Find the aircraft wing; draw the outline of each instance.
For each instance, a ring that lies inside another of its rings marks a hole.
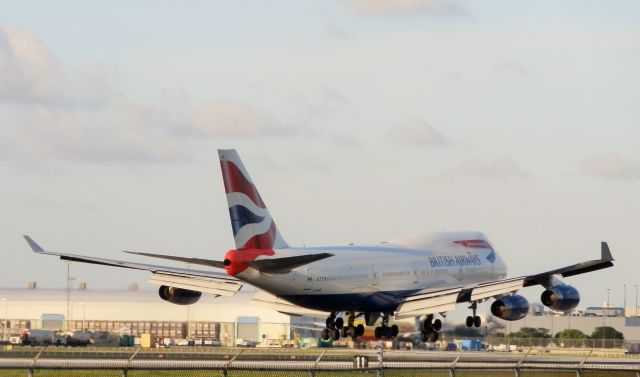
[[[194,258],[174,256],[168,255],[139,252],[127,251],[122,251],[129,254],[162,259],[177,261],[186,263],[191,264],[203,265],[211,267],[223,269],[225,267],[223,261],[210,260],[206,259]]]
[[[287,257],[262,259],[244,262],[249,266],[263,273],[281,274],[286,273],[297,267],[330,257],[334,255],[329,253],[320,253],[318,254],[311,254]],[[191,264],[204,265],[216,268],[225,268],[225,262],[198,258],[188,258],[176,256],[127,251],[125,253],[163,259],[183,262]]]
[[[516,292],[524,287],[536,285],[546,285],[550,283],[552,278],[557,275],[567,277],[598,270],[613,266],[613,257],[606,242],[601,242],[601,259],[588,261],[557,269],[537,274],[481,283],[468,287],[463,286],[434,291],[422,292],[406,297],[399,305],[395,315],[396,319],[400,319],[444,312],[454,309],[457,303],[469,303]]]
[[[117,267],[148,271],[153,274],[149,280],[150,283],[161,285],[166,285],[203,292],[218,296],[232,296],[243,286],[242,282],[223,273],[208,271],[147,264],[131,262],[65,253],[53,252],[45,250],[32,239],[25,234],[25,239],[33,251],[38,254],[59,256],[62,260]]]
[[[271,309],[290,316],[306,316],[327,317],[328,312],[319,311],[302,307],[292,304],[269,293],[263,290],[258,290],[252,299],[252,303]]]

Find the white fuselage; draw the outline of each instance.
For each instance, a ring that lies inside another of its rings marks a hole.
[[[303,248],[275,249],[276,257],[283,257],[323,253],[332,253],[331,257],[292,270],[283,274],[266,274],[250,268],[235,276],[284,300],[312,309],[335,311],[337,306],[344,311],[376,311],[387,312],[394,311],[398,303],[402,298],[420,291],[426,292],[449,287],[459,287],[504,278],[506,274],[506,264],[486,242],[487,247],[468,247],[454,242],[460,240],[487,240],[480,232],[439,232],[416,238],[396,240],[392,242],[373,245],[357,245]]]

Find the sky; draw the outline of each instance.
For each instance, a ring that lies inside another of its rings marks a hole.
[[[302,1],[55,1],[3,1],[0,21],[0,287],[25,287],[30,280],[45,288],[60,288],[66,285],[66,265],[60,260],[32,255],[21,235],[28,234],[47,249],[138,260],[121,249],[218,259],[234,247],[216,149],[237,148],[286,240],[293,246],[380,242],[411,234],[443,230],[482,230],[507,262],[511,276],[535,273],[599,257],[600,241],[607,240],[616,259],[616,267],[566,280],[581,290],[583,306],[603,304],[610,288],[612,305],[622,305],[624,284],[632,307],[638,278],[637,234],[640,221],[640,4],[636,1],[562,1],[352,0]],[[134,281],[146,288],[147,273],[73,263],[70,274],[90,288],[124,289]],[[532,301],[539,301],[540,287],[522,291]]]

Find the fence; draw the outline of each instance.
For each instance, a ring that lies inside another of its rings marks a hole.
[[[584,357],[535,355],[532,347],[523,353],[459,352],[432,352],[367,350],[280,350],[219,349],[215,351],[195,348],[169,350],[133,349],[69,349],[27,347],[17,350],[0,352],[0,377],[94,376],[161,376],[165,377],[212,376],[283,376],[300,377],[381,376],[508,376],[521,377],[530,375],[541,376],[575,376],[640,377],[640,358],[604,358],[594,356],[593,351]]]
[[[501,345],[513,345],[519,348],[537,347],[548,348],[604,348],[621,349],[640,342],[621,339],[593,339],[587,338],[575,339],[553,338],[520,338],[508,336],[504,337],[468,338],[469,339],[477,339],[488,346],[497,347]]]

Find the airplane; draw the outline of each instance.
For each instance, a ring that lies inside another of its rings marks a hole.
[[[374,244],[307,247],[292,247],[285,240],[235,149],[220,149],[218,153],[235,244],[235,248],[226,252],[223,260],[215,260],[149,253],[124,251],[131,254],[203,266],[202,270],[138,263],[65,253],[46,251],[28,236],[24,236],[34,253],[59,256],[62,260],[150,271],[149,283],[160,285],[159,295],[163,300],[180,305],[195,304],[204,292],[217,296],[232,296],[246,283],[258,288],[255,301],[290,315],[315,314],[327,315],[322,339],[356,338],[364,334],[365,326],[354,322],[360,317],[368,327],[381,323],[374,330],[375,338],[392,338],[398,335],[398,326],[388,324],[392,315],[396,320],[416,317],[420,324],[420,337],[423,342],[435,342],[443,323],[436,315],[444,316],[459,304],[466,304],[472,312],[465,320],[468,327],[481,327],[481,319],[476,312],[478,303],[493,299],[490,310],[495,317],[510,321],[523,319],[529,311],[528,299],[516,293],[522,288],[539,285],[545,289],[541,296],[542,304],[553,310],[567,312],[578,306],[580,298],[578,290],[559,279],[614,266],[613,257],[606,242],[601,242],[601,258],[535,274],[508,278],[506,264],[483,233],[475,231],[452,231],[427,233]],[[224,269],[220,273],[211,269]]]

